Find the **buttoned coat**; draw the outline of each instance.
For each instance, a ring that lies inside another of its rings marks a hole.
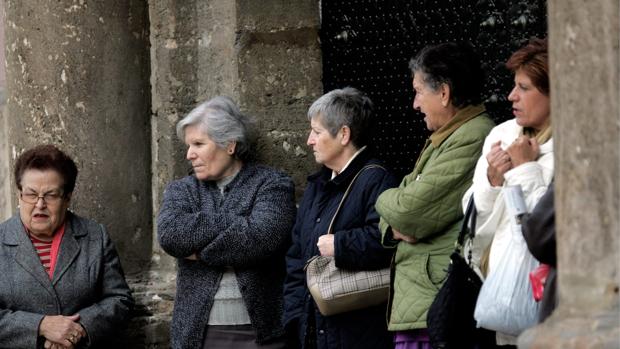
[[[45,315],[80,315],[80,322],[89,336],[81,342],[79,347],[103,347],[109,344],[109,339],[118,337],[117,332],[124,327],[134,303],[128,286],[125,280],[117,252],[104,227],[100,224],[67,212],[65,232],[60,245],[55,270],[51,280],[45,270],[30,240],[18,214],[14,216],[0,225],[0,348],[43,348],[44,338],[38,336],[38,326]]]
[[[310,295],[306,283],[304,265],[312,257],[319,254],[317,243],[320,236],[326,234],[331,220],[347,188],[356,174],[366,165],[377,165],[378,161],[372,158],[369,150],[363,150],[342,173],[331,179],[332,171],[325,167],[308,178],[308,185],[304,193],[293,230],[293,244],[287,254],[287,276],[285,284],[285,304],[284,323],[288,330],[298,336],[298,340],[305,348],[308,326],[315,326],[316,345],[317,349],[338,348],[393,348],[392,337],[387,330],[385,318],[387,302],[380,305],[330,316],[322,316]],[[382,168],[369,168],[360,173],[339,212],[333,226],[334,240],[334,259],[337,267],[352,270],[375,270],[389,266],[393,251],[382,248],[380,241],[380,233],[378,229],[379,216],[374,207],[376,199],[381,192],[396,185],[397,181],[389,172]]]

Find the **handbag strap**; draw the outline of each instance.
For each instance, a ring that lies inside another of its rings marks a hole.
[[[364,171],[371,168],[380,168],[385,170],[386,169],[382,166],[377,164],[369,164],[371,165],[367,165],[358,171],[358,172],[352,179],[343,195],[343,196],[333,216],[329,225],[327,233],[329,234],[333,234],[332,230],[336,217],[338,214],[342,206],[352,187],[354,183],[360,174]]]
[[[457,251],[459,251],[460,247],[463,246],[466,234],[470,240],[473,240],[475,236],[476,221],[477,213],[473,193],[468,203],[464,217],[462,223],[460,232],[458,236],[457,243]]]

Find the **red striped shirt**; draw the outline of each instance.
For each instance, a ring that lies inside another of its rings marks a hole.
[[[31,240],[36,251],[40,259],[43,266],[48,274],[50,273],[51,257],[51,252],[53,240],[48,242],[40,240],[29,234],[30,240]]]
[[[52,241],[47,242],[36,238],[30,233],[26,227],[24,227],[28,233],[28,235],[39,257],[42,264],[50,279],[52,279],[60,247],[60,244],[64,235],[65,227],[64,222],[54,233]]]

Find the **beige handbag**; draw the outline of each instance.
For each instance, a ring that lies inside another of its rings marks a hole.
[[[390,278],[390,268],[370,271],[350,271],[336,268],[334,257],[314,256],[306,264],[305,268],[308,288],[322,315],[328,316],[377,305],[387,301],[389,296]],[[368,165],[361,169],[352,180],[344,194],[329,225],[328,234],[333,234],[332,228],[334,221],[351,189],[354,182],[363,171],[369,168],[384,168],[378,165]]]

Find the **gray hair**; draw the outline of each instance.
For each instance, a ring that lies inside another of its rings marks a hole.
[[[373,104],[371,100],[359,90],[351,87],[344,87],[346,88],[332,90],[315,101],[308,110],[308,121],[320,116],[322,122],[325,126],[332,137],[335,137],[340,129],[344,126],[348,126],[351,131],[351,140],[354,146],[358,149],[368,144],[370,127],[372,119]]]
[[[235,156],[244,162],[253,159],[254,155],[256,138],[255,123],[253,119],[241,113],[239,108],[231,98],[224,96],[217,96],[207,101],[202,103],[193,109],[190,113],[177,123],[176,128],[177,135],[182,141],[185,136],[185,128],[189,126],[199,125],[202,132],[206,133],[211,140],[220,148],[225,148],[232,142],[236,142],[235,152]]]

